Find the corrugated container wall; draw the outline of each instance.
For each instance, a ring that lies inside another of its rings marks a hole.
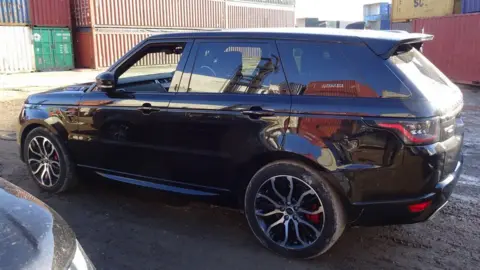
[[[418,19],[414,21],[414,32],[423,32],[434,35],[434,41],[429,41],[424,43],[423,50],[424,55],[428,58],[443,72],[452,80],[459,83],[476,84],[480,84],[480,35],[477,33],[480,28],[480,13],[474,14],[466,14],[432,18],[426,19]]]
[[[93,30],[84,28],[76,32],[75,37],[75,46],[76,67],[81,68],[92,68],[97,69],[111,66],[116,61],[133,47],[146,38],[152,35],[166,32],[159,29],[145,30],[140,30],[97,28]],[[143,60],[139,65],[159,65],[174,64],[179,61],[179,55],[166,55],[164,54],[159,57],[154,57]]]
[[[393,22],[404,21],[419,18],[425,18],[439,16],[444,16],[453,14],[454,10],[454,0],[392,0],[391,18]]]
[[[294,9],[273,9],[257,7],[253,7],[242,5],[228,5],[228,11],[227,9],[228,19],[227,28],[259,28],[264,27],[266,28],[271,27],[294,27],[295,23],[295,14]]]
[[[394,30],[399,30],[406,31],[410,33],[413,31],[413,22],[411,21],[407,22],[392,22],[391,25],[391,29]]]
[[[31,0],[30,7],[31,20],[31,24],[35,26],[62,27],[71,27],[71,11],[70,0]]]
[[[249,2],[259,4],[266,4],[283,5],[293,6],[296,4],[296,0],[229,0],[227,1],[234,2]]]
[[[32,33],[30,27],[18,26],[0,26],[0,37],[10,37],[8,38],[4,38],[0,44],[0,73],[5,73],[28,72],[35,70],[34,59],[34,53],[32,39]]]
[[[130,0],[74,0],[73,6],[75,19],[75,23],[77,27],[116,27],[120,26],[143,27],[168,27],[191,28],[225,28],[225,1],[211,0],[138,0],[134,1]]]
[[[30,24],[29,11],[29,0],[0,0],[0,25],[25,25]]]
[[[462,0],[462,13],[473,13],[480,12],[480,0]]]

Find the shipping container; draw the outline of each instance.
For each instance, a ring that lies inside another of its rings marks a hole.
[[[425,56],[431,60],[434,64],[452,80],[459,83],[474,84],[480,84],[480,37],[479,33],[480,25],[480,13],[475,13],[471,14],[465,14],[431,18],[425,19],[418,19],[414,21],[414,32],[422,32],[434,35],[434,40],[425,42],[422,50]]]
[[[364,19],[374,21],[379,20],[389,20],[390,16],[390,4],[388,3],[376,3],[372,4],[368,4],[364,5],[364,9],[363,14],[364,12]]]
[[[388,20],[378,20],[376,21],[369,21],[365,22],[365,27],[366,29],[375,30],[390,30],[390,21]]]
[[[296,21],[296,27],[319,27],[320,23],[321,22],[317,19],[319,18],[298,18]]]
[[[296,0],[228,0],[226,1],[235,2],[248,2],[258,4],[265,4],[280,5],[295,6],[296,4]]]
[[[37,71],[66,70],[74,69],[73,58],[73,53],[71,31],[67,28],[59,28],[35,27],[33,30],[33,37],[35,58],[35,62]]]
[[[462,6],[461,4],[462,13],[473,13],[480,12],[480,0],[462,0]]]
[[[141,28],[164,27],[187,28],[225,28],[225,1],[211,0],[103,0],[72,0],[74,16],[75,26],[80,27],[124,27]]]
[[[91,68],[96,69],[105,68],[110,66],[134,46],[146,38],[152,35],[170,32],[176,32],[179,30],[165,29],[144,29],[110,28],[81,28],[76,31],[74,44],[75,56],[75,63],[77,68]],[[147,59],[139,64],[143,65],[163,65],[176,64],[179,59],[179,55],[162,55],[162,57]]]
[[[71,5],[70,0],[31,0],[30,4],[31,24],[35,26],[56,27],[71,27]]]
[[[282,7],[268,8],[264,5],[257,5],[233,2],[227,2],[227,28],[254,28],[285,27],[294,27],[295,23],[295,11],[294,7]]]
[[[30,27],[20,26],[0,26],[0,37],[10,37],[8,38],[4,38],[0,44],[0,73],[30,72],[35,70],[32,39],[32,33]]]
[[[392,22],[397,22],[406,21],[418,18],[426,18],[430,17],[452,15],[454,12],[454,0],[392,0],[391,16]]]
[[[30,24],[29,9],[29,0],[0,0],[0,25],[25,25]]]
[[[391,25],[391,30],[400,30],[405,31],[411,33],[413,30],[413,22],[411,21],[407,21],[409,22],[392,22]]]

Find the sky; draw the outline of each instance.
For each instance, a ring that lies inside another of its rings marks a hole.
[[[311,17],[319,18],[319,20],[332,20],[355,21],[359,21],[363,20],[363,5],[366,4],[382,2],[387,2],[391,3],[391,0],[296,0],[296,18]]]

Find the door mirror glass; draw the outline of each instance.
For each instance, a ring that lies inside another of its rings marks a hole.
[[[101,91],[110,92],[114,91],[116,86],[116,80],[114,74],[110,72],[103,72],[96,77],[96,84],[97,86]]]

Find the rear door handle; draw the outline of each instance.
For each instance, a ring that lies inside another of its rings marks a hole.
[[[243,116],[244,115],[246,115],[252,118],[259,118],[263,117],[274,116],[275,114],[276,113],[272,110],[254,109],[250,109],[252,110],[248,110],[242,111]]]
[[[150,113],[155,111],[159,111],[159,109],[153,108],[150,103],[145,103],[142,105],[143,106],[137,109],[142,112],[144,114],[150,114]]]

